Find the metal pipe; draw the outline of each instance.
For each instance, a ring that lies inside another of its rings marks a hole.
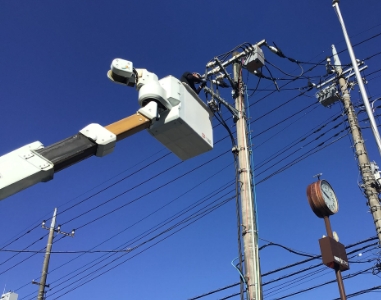
[[[335,10],[342,28],[344,36],[347,46],[348,50],[351,60],[356,76],[359,87],[363,100],[369,119],[371,128],[373,133],[381,156],[381,140],[380,135],[378,131],[377,125],[374,118],[372,110],[370,106],[369,101],[363,82],[357,63],[355,56],[345,25],[344,21],[342,17],[340,9],[338,3],[340,2],[337,0],[333,0],[333,7]]]

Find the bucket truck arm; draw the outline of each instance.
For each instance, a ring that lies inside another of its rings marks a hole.
[[[98,124],[90,124],[72,136],[47,147],[38,141],[24,146],[0,157],[0,200],[5,198],[39,182],[50,181],[55,173],[87,158],[93,156],[103,157],[114,150],[116,142],[143,130],[147,129],[153,136],[182,160],[190,158],[213,149],[213,143],[211,119],[212,114],[206,105],[186,86],[173,77],[169,76],[159,80],[156,75],[144,69],[133,69],[131,62],[116,58],[112,63],[108,76],[112,81],[129,86],[136,86],[139,91],[139,103],[141,107],[136,114],[120,120],[104,127]]]

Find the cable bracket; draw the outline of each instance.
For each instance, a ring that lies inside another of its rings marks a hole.
[[[233,119],[236,120],[240,119],[242,117],[242,113],[235,108],[225,100],[209,88],[205,86],[204,89],[205,93],[209,94],[220,103],[224,105],[233,115]]]

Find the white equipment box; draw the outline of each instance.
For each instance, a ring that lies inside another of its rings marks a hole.
[[[181,159],[185,160],[211,150],[213,146],[212,113],[208,107],[188,85],[181,82],[173,76],[168,76],[158,81],[166,93],[166,100],[172,105],[172,109],[161,112],[159,120],[154,120],[148,131],[166,147]]]
[[[18,298],[18,294],[12,292],[8,292],[8,293],[2,295],[0,299],[3,300],[17,300]]]

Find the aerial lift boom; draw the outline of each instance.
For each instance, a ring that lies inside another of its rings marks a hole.
[[[90,124],[72,136],[47,147],[38,141],[24,146],[0,157],[0,200],[37,183],[51,180],[55,173],[87,158],[93,156],[103,157],[114,150],[116,142],[145,129],[165,146],[181,159],[185,160],[213,149],[212,113],[191,88],[171,75],[159,80],[156,75],[144,69],[134,69],[132,62],[121,59],[114,59],[107,75],[114,82],[129,86],[135,86],[139,92],[138,102],[141,108],[135,114],[104,127],[98,124]]]

